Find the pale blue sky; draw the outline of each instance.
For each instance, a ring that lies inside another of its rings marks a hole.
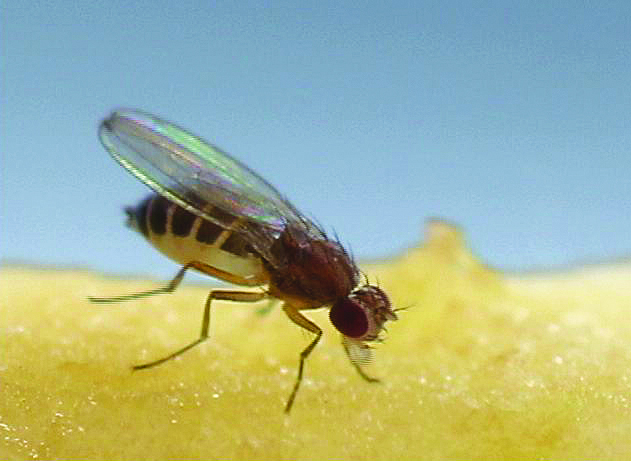
[[[631,2],[595,2],[346,2],[321,0],[316,2],[48,2],[2,1],[0,13],[0,258],[56,265],[80,265],[111,273],[138,273],[170,277],[177,268],[125,227],[122,207],[142,199],[148,190],[113,161],[100,146],[96,133],[98,122],[116,106],[138,107],[174,121],[222,147],[262,174],[306,213],[337,232],[359,258],[385,257],[420,242],[423,221],[429,216],[442,216],[462,225],[476,254],[493,266],[517,270],[563,265],[583,260],[605,260],[630,254],[631,80]]]

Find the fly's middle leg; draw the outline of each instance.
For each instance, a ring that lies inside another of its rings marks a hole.
[[[228,290],[212,290],[208,296],[205,305],[200,334],[199,338],[178,350],[160,359],[149,362],[144,364],[133,366],[133,370],[139,370],[153,367],[159,365],[180,355],[208,339],[209,335],[210,315],[211,304],[213,300],[219,300],[239,302],[256,302],[265,298],[268,294],[260,292],[252,292]]]
[[[254,286],[263,284],[267,281],[264,276],[249,278],[245,278],[222,270],[197,261],[192,261],[183,266],[176,275],[167,285],[157,289],[113,297],[88,297],[90,301],[96,303],[112,303],[128,301],[160,294],[173,292],[180,284],[187,270],[192,268],[201,272],[237,285]],[[209,330],[211,304],[213,300],[219,300],[239,302],[257,302],[269,296],[264,292],[258,292],[231,290],[214,290],[209,293],[205,305],[200,335],[198,339],[169,355],[160,359],[133,367],[134,370],[146,369],[163,363],[184,353],[207,339]]]

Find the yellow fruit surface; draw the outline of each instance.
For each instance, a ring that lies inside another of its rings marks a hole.
[[[131,372],[131,366],[164,356],[197,337],[208,286],[183,284],[175,293],[118,304],[97,305],[87,302],[87,296],[110,296],[156,288],[156,281],[106,278],[86,271],[39,269],[11,266],[0,267],[0,459],[114,459],[118,460],[213,459],[283,460],[504,459],[629,459],[631,455],[631,263],[594,265],[538,274],[504,274],[486,267],[467,247],[461,232],[445,222],[430,221],[423,244],[388,261],[360,265],[368,277],[389,293],[395,307],[403,307],[397,322],[389,322],[385,341],[375,346],[375,359],[366,372],[383,380],[379,385],[364,382],[348,362],[325,309],[306,313],[324,329],[324,337],[307,361],[304,381],[289,416],[282,412],[294,382],[300,352],[311,338],[288,320],[278,306],[262,315],[266,302],[253,305],[219,302],[212,306],[211,340],[178,358],[153,369]]]

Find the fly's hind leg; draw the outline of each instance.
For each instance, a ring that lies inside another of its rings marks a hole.
[[[182,348],[167,356],[157,360],[143,364],[134,366],[132,370],[137,370],[149,368],[159,365],[182,354],[208,339],[209,335],[210,313],[211,304],[213,300],[221,300],[239,302],[256,302],[265,298],[268,294],[260,292],[251,292],[227,290],[214,290],[209,293],[206,301],[204,311],[200,335],[198,339],[190,343]]]
[[[185,265],[181,268],[173,279],[165,286],[152,290],[113,297],[88,297],[88,300],[94,303],[114,303],[128,301],[160,294],[171,293],[179,286],[186,272],[189,268],[194,267],[196,263],[192,262]]]
[[[308,346],[301,352],[298,373],[294,387],[287,402],[285,409],[285,413],[289,413],[301,383],[303,375],[304,364],[307,358],[319,341],[322,335],[322,330],[314,323],[305,317],[294,307],[285,303],[282,308],[286,314],[294,323],[307,330],[315,334],[316,336]]]

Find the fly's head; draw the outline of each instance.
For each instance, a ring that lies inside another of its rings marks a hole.
[[[378,339],[380,333],[384,328],[385,322],[389,320],[394,321],[397,317],[385,292],[376,286],[365,285],[352,292],[345,298],[337,301],[332,307],[329,314],[330,319],[333,324],[342,335],[356,343],[361,343]]]

